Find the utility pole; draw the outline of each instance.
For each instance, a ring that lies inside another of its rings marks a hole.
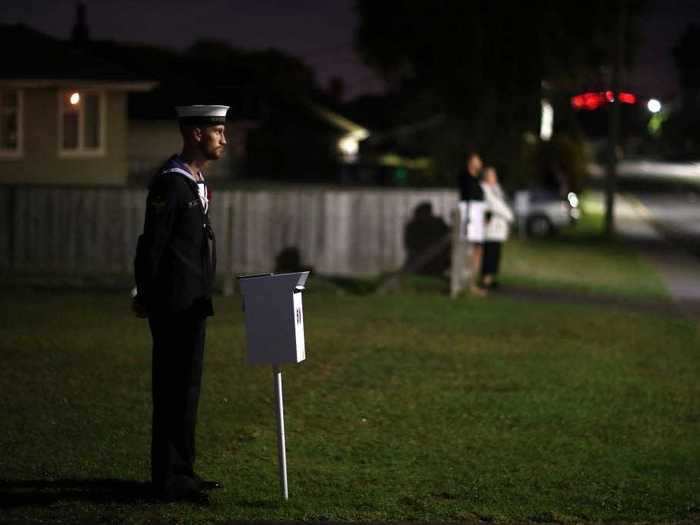
[[[625,51],[626,13],[625,0],[616,0],[615,4],[616,10],[616,30],[613,34],[614,52],[612,70],[611,89],[614,97],[609,109],[608,161],[607,166],[605,210],[605,235],[609,237],[613,236],[615,232],[614,212],[615,206],[615,197],[617,182],[617,160],[618,146],[620,142],[620,109],[621,105],[618,98],[621,89]]]

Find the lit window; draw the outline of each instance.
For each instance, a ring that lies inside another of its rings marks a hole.
[[[22,117],[22,92],[16,89],[0,89],[0,155],[5,156],[17,156],[21,155],[22,145],[22,132],[21,127]]]
[[[85,92],[72,90],[61,93],[60,134],[60,149],[63,154],[102,154],[104,150],[104,94],[96,92]]]

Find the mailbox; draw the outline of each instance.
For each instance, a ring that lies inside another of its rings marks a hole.
[[[301,298],[309,271],[292,273],[240,276],[240,286],[243,297],[243,306],[248,346],[248,361],[252,364],[267,364],[273,366],[273,379],[276,408],[279,474],[282,497],[288,500],[288,486],[281,364],[287,363],[297,363],[305,360],[305,349],[302,302]]]
[[[243,306],[248,347],[248,361],[252,364],[280,365],[286,363],[297,363],[305,360],[305,350],[302,295],[309,271],[292,273],[240,276],[240,286],[243,297]]]

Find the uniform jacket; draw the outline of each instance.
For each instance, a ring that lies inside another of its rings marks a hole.
[[[484,194],[487,208],[487,213],[490,217],[486,225],[484,235],[485,241],[502,242],[507,240],[509,232],[509,224],[513,222],[513,214],[505,199],[503,192],[500,187],[486,184],[482,184]]]
[[[193,310],[206,316],[213,314],[211,297],[216,265],[215,239],[208,217],[208,202],[205,194],[201,197],[197,184],[178,157],[174,155],[153,178],[149,186],[143,234],[139,237],[134,265],[137,288],[137,300],[145,306],[149,316]]]

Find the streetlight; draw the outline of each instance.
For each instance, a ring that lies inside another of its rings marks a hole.
[[[657,113],[661,111],[662,107],[661,102],[657,99],[652,98],[648,100],[647,106],[648,110],[652,113]]]

